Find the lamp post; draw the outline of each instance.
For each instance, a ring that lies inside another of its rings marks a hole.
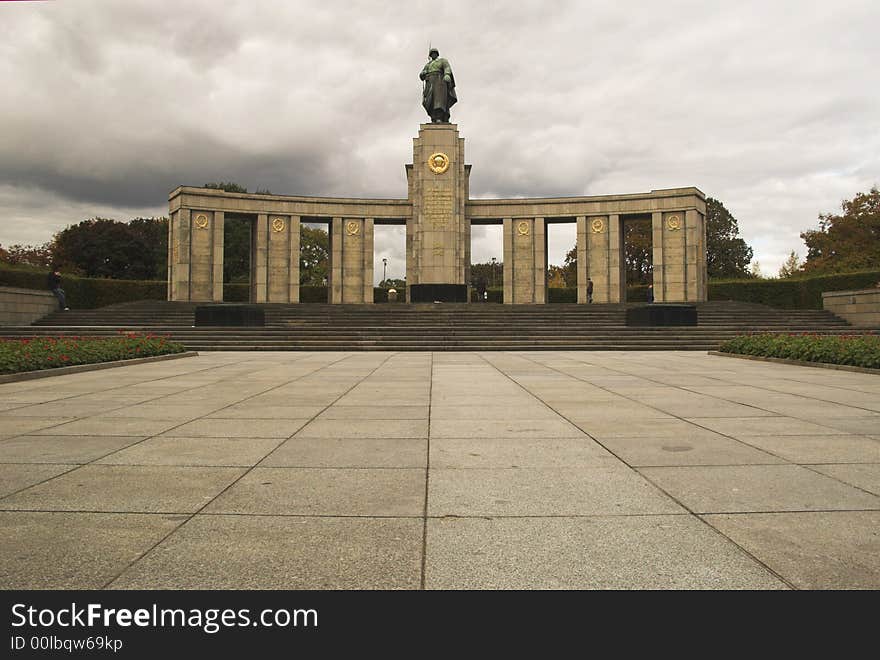
[[[494,257],[491,257],[492,267],[492,287],[495,288],[495,273],[496,257],[492,256]]]
[[[387,269],[387,258],[382,258],[383,264],[383,285],[386,289],[387,287],[386,271]]]

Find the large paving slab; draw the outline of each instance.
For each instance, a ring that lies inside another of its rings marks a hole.
[[[428,511],[430,516],[531,516],[622,515],[684,512],[681,507],[628,467],[610,467],[565,468],[483,469],[431,469],[429,485]]]
[[[430,589],[785,589],[787,585],[734,544],[692,516],[626,516],[621,517],[477,519],[445,519],[429,521],[427,538],[426,587]]]
[[[286,468],[268,467],[254,469],[209,505],[205,512],[217,513],[341,516],[422,516],[424,508],[425,486],[425,469],[386,469],[374,468],[358,469]]]
[[[146,438],[135,436],[60,436],[27,435],[0,441],[0,463],[50,463],[85,464],[141,441]]]
[[[199,515],[192,519],[113,582],[111,588],[131,589],[417,589],[420,583],[423,530],[422,520],[393,518],[313,518],[265,516],[231,516]]]
[[[195,512],[204,506],[245,472],[242,468],[215,467],[137,466],[86,465],[7,497],[0,499],[0,510],[33,510],[172,513]]]
[[[880,511],[840,512],[813,512],[758,514],[718,515],[705,516],[706,521],[799,589],[880,589]]]
[[[880,498],[798,465],[747,465],[742,466],[668,467],[640,468],[642,474],[695,513],[807,511],[812,510],[880,510]]]
[[[261,467],[295,467],[378,468],[427,468],[427,439],[380,438],[376,439],[328,438],[305,438],[295,437],[284,442],[262,461]]]
[[[540,351],[467,353],[237,352],[207,353],[185,360],[0,385],[0,588],[570,588],[878,588],[880,491],[880,380],[878,376],[728,359],[691,352]]]
[[[0,534],[3,550],[0,554],[0,582],[4,589],[99,589],[105,586],[185,520],[186,516],[134,514],[82,513],[0,511]]]

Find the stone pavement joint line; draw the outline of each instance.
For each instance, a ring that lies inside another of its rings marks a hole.
[[[179,589],[880,589],[880,379],[877,375],[728,359],[692,352],[427,352],[203,353],[198,357],[0,385],[0,588]]]

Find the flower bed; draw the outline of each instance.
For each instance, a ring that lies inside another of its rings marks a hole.
[[[861,335],[822,335],[806,334],[760,334],[739,336],[722,344],[720,348],[721,352],[815,362],[855,366],[867,368],[880,368],[880,335],[869,334]]]
[[[185,352],[184,346],[178,343],[168,341],[167,337],[153,334],[121,333],[115,337],[45,337],[16,340],[0,340],[0,374],[16,373],[74,365],[89,364]]]

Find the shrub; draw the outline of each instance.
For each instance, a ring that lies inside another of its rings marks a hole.
[[[168,341],[167,337],[153,334],[121,333],[116,337],[42,337],[30,339],[0,339],[0,373],[15,373],[82,364],[89,364],[151,356],[179,353],[185,350],[184,346],[178,343]]]
[[[849,273],[798,277],[782,279],[713,280],[708,283],[708,300],[732,300],[756,303],[784,309],[822,309],[822,292],[861,289],[873,287],[880,278],[880,270]]]
[[[817,362],[873,368],[880,368],[880,336],[872,334],[862,335],[821,335],[805,333],[803,334],[761,334],[738,336],[721,344],[720,351],[730,353],[791,359],[812,362]]]

